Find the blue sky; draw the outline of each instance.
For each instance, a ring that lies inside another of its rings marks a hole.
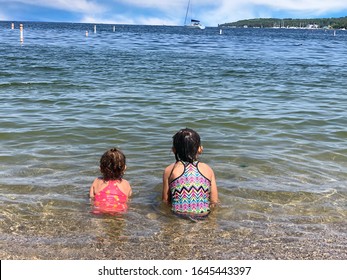
[[[123,24],[172,25],[183,25],[188,0],[0,0],[0,20],[17,21],[43,21],[66,22],[77,22]],[[340,16],[347,16],[347,0],[236,0],[191,0],[193,9],[192,16],[200,20],[205,26],[216,26],[221,23],[230,22],[245,19],[264,17],[291,18],[342,17]]]

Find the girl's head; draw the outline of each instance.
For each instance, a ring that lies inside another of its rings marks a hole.
[[[182,160],[183,161],[188,162],[192,162],[196,160],[197,160],[197,156],[202,150],[200,138],[199,134],[193,130],[188,128],[184,128],[186,129],[182,129],[176,133],[173,137],[173,151],[175,155],[176,161]]]
[[[112,180],[120,180],[124,174],[126,167],[126,158],[124,154],[118,149],[116,148],[112,148],[104,153],[101,158],[100,161],[100,170],[102,174],[105,181]]]

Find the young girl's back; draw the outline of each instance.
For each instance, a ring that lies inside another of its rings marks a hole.
[[[162,197],[164,202],[170,202],[172,206],[172,211],[179,215],[191,217],[206,217],[210,212],[211,205],[217,204],[218,196],[216,182],[213,170],[206,164],[202,163],[197,160],[197,156],[202,153],[203,148],[200,144],[200,137],[195,131],[188,129],[184,129],[175,134],[173,144],[173,151],[176,158],[176,162],[170,165],[165,169],[163,177],[163,193]]]
[[[113,180],[105,181],[101,178],[96,178],[93,183],[91,189],[90,193],[90,197],[94,199],[94,206],[93,213],[113,213],[126,212],[127,208],[128,208],[127,203],[129,195],[130,197],[131,189],[129,183],[125,179],[119,180]]]
[[[93,201],[93,213],[114,213],[125,212],[127,209],[127,204],[128,198],[131,194],[131,188],[129,182],[122,178],[126,169],[125,156],[120,150],[114,148],[109,150],[104,153],[100,160],[100,170],[103,176],[95,179],[90,189],[90,197]]]

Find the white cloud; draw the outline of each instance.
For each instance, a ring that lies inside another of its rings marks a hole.
[[[327,13],[336,12],[343,10],[347,10],[347,0],[332,0],[328,1],[314,0],[232,0],[190,0],[195,10],[195,16],[199,18],[205,25],[214,26],[220,23],[235,21],[241,19],[260,17],[279,17],[284,13],[289,16],[294,17],[311,17],[323,15]],[[170,18],[169,22],[173,22],[173,24],[181,24],[184,19],[186,6],[187,6],[188,0],[167,1],[163,0],[114,0],[114,3],[119,2],[133,5],[135,7],[156,9],[163,14],[157,16],[154,22],[158,22],[158,24],[164,24]],[[145,20],[141,20],[140,24],[144,24]]]
[[[68,11],[73,12],[90,12],[92,11],[97,12],[101,12],[105,11],[105,8],[101,1],[81,0],[56,0],[52,1],[44,0],[15,0],[10,2],[10,4],[8,0],[0,0],[1,5],[15,5],[19,9],[23,5],[28,5],[40,7],[44,7],[51,8]]]
[[[332,0],[328,1],[312,0],[235,0],[231,1],[227,0],[216,0],[212,1],[202,1],[202,3],[210,2],[216,4],[214,8],[201,14],[200,19],[205,21],[207,25],[211,25],[245,19],[264,17],[281,17],[281,15],[285,14],[289,17],[297,18],[300,17],[318,17],[325,14],[337,12],[345,10],[347,15],[347,0]]]
[[[270,0],[245,0],[244,2],[257,5],[265,5],[273,9],[282,9],[295,11],[308,10],[314,10],[318,11],[322,10],[326,11],[327,10],[335,10],[339,8],[346,8],[347,6],[346,1],[342,0],[318,1],[320,0],[278,0],[274,1]],[[241,2],[240,0],[236,2]]]
[[[174,9],[179,9],[187,5],[187,1],[185,0],[175,0],[177,1],[170,0],[164,1],[166,0],[114,0],[115,3],[120,2],[124,4],[130,5],[143,8],[149,8],[156,9],[164,11],[168,11]]]
[[[177,25],[177,22],[169,19],[158,18],[152,17],[138,17],[135,19],[132,18],[127,16],[120,15],[110,18],[106,19],[104,18],[91,16],[87,15],[81,19],[81,22],[88,23],[93,23],[114,24],[129,24],[150,25]]]

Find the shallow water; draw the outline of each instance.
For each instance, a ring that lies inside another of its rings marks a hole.
[[[0,118],[1,132],[0,172],[1,204],[0,255],[2,259],[238,259],[346,259],[347,171],[346,141],[347,103],[345,80],[347,72],[345,65],[347,32],[316,30],[228,29],[219,36],[219,29],[188,30],[181,27],[147,26],[116,26],[116,32],[112,32],[113,25],[98,25],[96,35],[91,24],[24,23],[24,44],[19,43],[19,30],[10,30],[10,22],[0,22],[0,93],[1,103]],[[201,133],[204,149],[201,159],[215,169],[221,204],[206,221],[197,223],[175,218],[161,202],[161,178],[164,167],[175,159],[170,152],[172,135],[181,127],[190,127]],[[128,167],[126,177],[134,187],[128,213],[122,216],[95,216],[91,214],[88,197],[89,185],[98,174],[98,161],[103,151],[114,146],[121,148],[127,156]]]

